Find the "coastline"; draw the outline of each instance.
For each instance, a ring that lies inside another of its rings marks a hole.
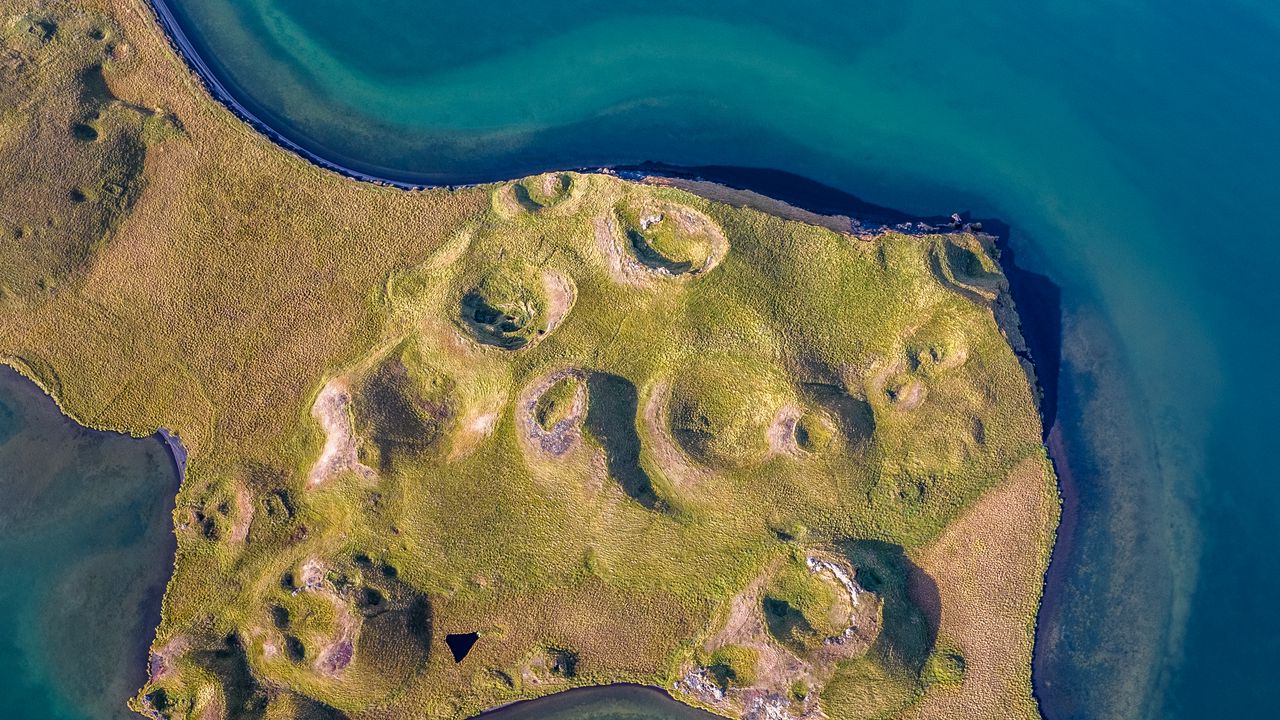
[[[156,434],[166,446],[170,454],[178,474],[179,485],[185,480],[188,457],[188,450],[182,443],[177,433],[163,427],[158,429]]]
[[[961,230],[958,222],[945,216],[915,216],[868,203],[852,195],[791,174],[766,169],[719,166],[685,167],[647,162],[639,166],[572,168],[551,168],[547,169],[617,174],[627,178],[664,177],[703,180],[734,189],[751,191],[819,215],[848,215],[856,224],[854,231],[944,232]],[[1036,339],[1040,319],[1058,315],[1049,325],[1060,332],[1060,306],[1037,306],[1045,298],[1014,281],[1019,273],[1030,274],[1018,269],[1008,245],[1008,226],[996,220],[985,219],[975,222],[961,217],[966,226],[995,237],[1002,252],[1000,264],[1010,282],[1010,288],[1030,350],[1029,359],[1036,368],[1044,433],[1050,458],[1058,476],[1058,491],[1063,503],[1063,515],[1045,581],[1040,613],[1036,615],[1037,633],[1043,607],[1056,601],[1053,567],[1060,554],[1070,493],[1069,463],[1061,456],[1063,446],[1050,440],[1056,408],[1056,385],[1060,351],[1047,337]],[[368,174],[325,159],[275,130],[233,97],[191,45],[172,14],[166,0],[146,0],[169,43],[211,97],[273,143],[321,169],[360,182],[408,191],[473,187],[491,183],[440,184],[418,184]],[[169,449],[181,482],[185,476],[187,452],[176,436],[161,428],[157,433]],[[1039,699],[1033,672],[1032,691]],[[57,395],[40,386],[57,402]],[[662,688],[648,688],[669,696]]]
[[[1046,445],[1056,474],[1061,505],[1060,516],[1052,551],[1044,580],[1044,590],[1036,620],[1036,639],[1032,662],[1032,683],[1043,719],[1053,720],[1070,715],[1069,706],[1065,700],[1059,702],[1042,678],[1038,667],[1043,660],[1044,640],[1042,633],[1048,632],[1045,618],[1060,617],[1061,608],[1066,599],[1065,587],[1069,579],[1067,560],[1073,553],[1080,516],[1080,493],[1069,459],[1062,427],[1056,424],[1046,433]]]
[[[0,356],[0,371],[8,369],[30,382],[55,404],[60,414],[82,428],[96,432],[104,432],[118,434],[140,439],[154,436],[163,443],[177,471],[178,487],[185,479],[189,452],[175,432],[163,427],[157,428],[155,432],[141,435],[123,431],[111,427],[97,425],[86,421],[70,412],[63,403],[56,382],[51,383],[43,378],[22,358],[15,356]]]
[[[735,190],[746,191],[822,217],[848,217],[853,223],[848,233],[856,235],[894,231],[906,234],[930,234],[969,229],[996,237],[1003,251],[1007,251],[1008,225],[997,219],[973,220],[965,212],[948,215],[918,216],[865,201],[854,195],[795,174],[773,169],[717,165],[683,166],[654,161],[637,164],[598,165],[574,167],[550,166],[525,173],[520,177],[550,172],[603,173],[641,181],[647,178],[664,178],[708,182]],[[518,179],[502,175],[480,182],[436,183],[414,182],[365,172],[331,160],[295,141],[263,120],[236,97],[203,59],[169,7],[169,0],[143,0],[171,49],[185,64],[188,71],[210,97],[244,123],[276,145],[321,169],[351,180],[404,191],[455,190],[480,187]],[[988,223],[995,231],[983,230]],[[1008,270],[1002,260],[1002,270]]]
[[[159,441],[175,472],[173,487],[157,487],[152,489],[164,507],[162,511],[167,526],[164,530],[164,546],[158,550],[168,561],[168,569],[161,575],[147,580],[146,590],[137,598],[140,612],[131,622],[130,631],[126,633],[128,658],[120,658],[116,664],[119,672],[128,679],[120,684],[131,693],[147,679],[147,659],[162,618],[163,600],[176,565],[177,538],[172,522],[178,491],[184,478],[186,451],[176,436],[161,431],[150,435],[137,435],[112,429],[87,425],[66,411],[58,394],[45,385],[19,357],[0,357],[0,386],[17,387],[25,385],[27,389],[17,389],[18,394],[29,392],[35,402],[48,407],[39,410],[42,417],[47,411],[49,420],[72,426],[77,434],[86,434],[100,438],[122,439],[132,444]],[[100,678],[70,677],[69,681],[94,684],[102,682]],[[91,592],[77,601],[84,604],[94,597]],[[121,709],[129,699],[127,695],[119,699]],[[85,605],[80,612],[90,609]]]
[[[278,131],[238,100],[226,87],[200,55],[178,22],[167,0],[142,0],[151,12],[153,22],[159,26],[172,51],[180,58],[207,94],[243,122],[275,144],[320,168],[346,178],[379,186],[409,191],[418,191],[439,189],[452,190],[474,187],[492,183],[444,183],[438,184],[418,183],[378,176],[357,170],[332,161],[294,141]],[[585,172],[591,172],[597,168],[573,168]],[[502,178],[495,178],[493,182],[501,182]]]

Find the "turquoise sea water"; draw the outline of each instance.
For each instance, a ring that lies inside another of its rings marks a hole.
[[[67,419],[40,389],[8,368],[0,367],[0,718],[7,720],[106,720],[133,717],[124,705],[145,679],[147,648],[159,621],[160,596],[172,566],[175,547],[171,517],[177,485],[176,469],[162,442],[88,430]]]

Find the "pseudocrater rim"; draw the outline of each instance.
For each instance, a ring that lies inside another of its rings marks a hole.
[[[766,361],[738,355],[692,357],[671,379],[666,401],[669,429],[683,450],[700,464],[717,469],[739,469],[759,463],[770,454],[770,433],[783,406],[796,400],[784,373]]]
[[[759,600],[767,631],[772,639],[786,646],[802,658],[830,661],[863,654],[879,632],[879,607],[872,600],[873,596],[851,581],[855,571],[846,559],[828,551],[810,549],[781,563],[765,578]]]
[[[651,279],[672,278],[691,278],[705,275],[721,263],[729,251],[730,244],[722,228],[703,212],[673,199],[639,193],[633,188],[625,188],[614,209],[595,219],[597,239],[618,279],[624,282],[642,284]]]
[[[351,408],[358,461],[364,466],[387,470],[399,459],[412,458],[441,453],[458,414],[454,392],[457,381],[425,359],[413,343],[405,343],[376,361],[353,382]]]
[[[464,292],[459,302],[459,316],[464,327],[477,342],[504,350],[519,350],[537,342],[554,330],[566,317],[574,302],[576,291],[574,284],[567,276],[552,270],[540,271],[528,264],[512,264],[496,268],[485,274],[471,288]]]
[[[573,174],[564,172],[551,172],[501,184],[493,193],[493,203],[496,213],[507,218],[514,218],[526,213],[551,213],[563,215],[572,212],[582,197],[583,189],[575,180]]]
[[[549,299],[545,288],[531,268],[517,266],[499,268],[483,277],[476,285],[464,293],[460,301],[460,317],[474,339],[481,343],[507,350],[520,349],[546,333],[548,328],[547,318]]]
[[[705,273],[721,260],[728,247],[723,234],[710,219],[694,210],[674,203],[628,198],[617,206],[617,223],[627,240],[629,249],[641,263],[652,269],[674,275]]]
[[[588,403],[588,391],[585,373],[576,369],[564,369],[552,373],[531,383],[521,394],[517,402],[517,423],[524,441],[541,455],[552,458],[564,456],[580,444],[582,426],[586,419]]]

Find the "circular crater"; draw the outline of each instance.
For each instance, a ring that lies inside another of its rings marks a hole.
[[[789,385],[777,370],[761,362],[743,358],[723,357],[699,358],[677,370],[671,385],[668,407],[670,429],[673,436],[685,452],[700,463],[714,468],[735,469],[753,465],[768,456],[771,450],[769,434],[780,409],[791,397]]]
[[[512,185],[513,194],[522,208],[532,212],[539,212],[559,205],[570,199],[574,190],[574,178],[567,173],[547,173],[542,175],[526,178],[517,182]]]
[[[940,314],[913,332],[906,340],[905,350],[909,369],[915,373],[928,376],[959,367],[967,362],[969,355],[969,343],[963,328],[963,323],[945,314]]]
[[[568,173],[545,173],[505,184],[496,189],[493,196],[495,209],[503,216],[512,217],[525,213],[540,213],[568,207],[578,196],[578,188],[574,176]]]
[[[672,201],[649,198],[630,198],[616,205],[611,223],[624,265],[630,271],[676,277],[706,274],[718,264],[728,252],[728,242],[723,232],[715,222],[701,212]]]
[[[916,409],[923,403],[927,394],[927,388],[923,382],[913,376],[904,374],[892,378],[885,384],[884,391],[886,397],[891,406],[898,410],[907,411]]]
[[[831,639],[844,637],[853,624],[854,612],[853,597],[846,586],[827,566],[839,567],[827,561],[792,558],[776,571],[765,587],[761,597],[761,608],[767,629],[776,640],[798,652],[806,652],[819,649]],[[848,572],[840,569],[848,577]]]
[[[353,384],[351,398],[352,422],[358,461],[365,466],[387,470],[400,460],[429,454],[444,443],[447,432],[457,413],[454,394],[455,382],[449,377],[427,365],[412,351],[403,349],[381,361]]]
[[[550,432],[578,422],[582,419],[586,387],[581,378],[575,373],[567,372],[559,375],[538,397],[533,408],[533,418],[544,431]]]
[[[507,350],[517,350],[534,342],[549,331],[550,299],[545,282],[528,267],[500,269],[487,275],[477,284],[462,295],[459,309],[461,321],[474,339],[483,344]]]
[[[577,293],[576,285],[569,276],[554,270],[537,270],[527,265],[501,268],[486,275],[462,296],[459,302],[459,320],[470,336],[481,344],[512,351],[531,346],[553,331],[565,320],[576,301]]]
[[[811,409],[804,412],[796,421],[794,427],[794,437],[796,446],[807,453],[820,453],[830,448],[835,440],[838,429],[834,421],[823,411]]]
[[[585,376],[577,370],[568,369],[553,373],[535,382],[523,393],[519,402],[519,429],[529,443],[544,454],[553,457],[561,457],[576,446],[581,436],[581,426],[585,419],[587,408],[587,385]]]
[[[845,449],[854,450],[864,449],[871,441],[876,431],[874,411],[866,400],[853,396],[841,384],[827,383],[808,383],[801,388],[809,407],[805,414],[814,416],[806,420],[802,417],[797,423],[796,441],[798,446],[807,450],[806,444],[813,446],[812,452],[821,452],[825,420],[833,423],[836,435],[832,439],[842,444]],[[801,439],[800,434],[800,425],[805,425],[804,432],[811,436]]]

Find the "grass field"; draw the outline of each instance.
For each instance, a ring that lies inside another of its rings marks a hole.
[[[402,191],[342,180],[276,148],[211,101],[166,43],[143,2],[1,2],[0,108],[0,358],[33,377],[79,422],[144,434],[171,427],[191,452],[175,515],[179,552],[155,646],[159,670],[134,703],[170,718],[465,717],[497,704],[584,684],[630,681],[672,687],[702,670],[728,693],[678,695],[732,715],[780,702],[795,717],[973,716],[1035,716],[1029,681],[1031,632],[1058,506],[1028,377],[1011,348],[1008,296],[988,238],[965,234],[860,238],[668,188],[567,172],[459,191]],[[458,664],[445,646],[445,635],[476,632],[480,639]],[[978,628],[999,625],[1000,653]],[[999,579],[975,586],[958,567]],[[862,591],[852,598],[840,578],[846,572]],[[994,496],[1012,511],[985,510]]]

